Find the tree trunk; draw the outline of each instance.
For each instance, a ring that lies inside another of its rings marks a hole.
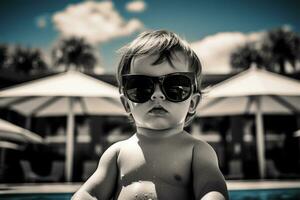
[[[69,71],[70,66],[71,65],[67,64],[65,70],[65,72]]]
[[[280,59],[279,62],[279,73],[285,75],[286,74],[285,67],[285,61],[282,59]]]

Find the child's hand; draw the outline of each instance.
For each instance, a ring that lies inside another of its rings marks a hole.
[[[94,197],[89,194],[88,192],[84,191],[83,192],[77,193],[76,193],[72,196],[71,200],[96,200],[98,199]]]
[[[202,200],[225,200],[224,196],[220,193],[215,191],[211,191],[213,192],[210,192],[205,195],[203,195],[205,196],[200,199]]]

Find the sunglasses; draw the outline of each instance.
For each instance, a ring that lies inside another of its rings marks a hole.
[[[196,81],[195,74],[191,72],[179,72],[177,73],[173,73],[157,77],[142,75],[138,75],[130,74],[122,75],[122,82],[124,94],[127,98],[133,102],[138,103],[143,103],[150,100],[155,90],[156,83],[159,83],[160,88],[162,92],[168,101],[175,102],[180,102],[184,101],[190,97],[192,93],[196,91]]]

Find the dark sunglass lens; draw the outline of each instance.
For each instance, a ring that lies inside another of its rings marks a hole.
[[[181,75],[171,75],[173,76],[166,77],[164,81],[163,86],[165,92],[168,99],[172,101],[182,101],[187,99],[191,93],[192,92],[191,81],[187,76]]]
[[[153,84],[150,78],[139,76],[132,76],[126,78],[125,87],[125,92],[128,98],[132,101],[138,103],[143,103],[149,100],[150,99],[153,92]]]

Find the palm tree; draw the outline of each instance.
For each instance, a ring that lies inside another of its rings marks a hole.
[[[47,65],[45,61],[43,60],[41,51],[38,49],[24,48],[20,46],[16,47],[11,55],[9,65],[9,67],[13,68],[15,71],[20,72],[26,74],[31,74],[39,72],[47,69]]]
[[[71,37],[71,38],[64,39],[60,42],[58,43],[59,45],[52,50],[52,57],[54,62],[54,66],[65,65],[65,69],[66,71],[70,69],[71,67],[75,67],[78,70],[84,72],[92,72],[97,62],[96,56],[95,55],[93,46],[88,43],[82,38]]]
[[[5,66],[8,59],[8,49],[6,45],[2,44],[0,44],[0,69],[2,69],[6,67],[7,66]]]
[[[294,70],[296,69],[296,63],[299,58],[299,52],[300,52],[299,48],[300,41],[299,37],[296,33],[285,27],[281,27],[281,28],[274,29],[270,31],[266,34],[266,38],[264,38],[262,46],[262,51],[264,52],[268,59],[273,69],[273,71],[277,71],[278,73],[285,74],[287,73],[286,68],[286,63],[290,63]]]
[[[297,70],[297,63],[299,67],[300,65],[299,66],[300,62],[300,35],[296,35],[296,37],[293,41],[293,48],[292,46],[293,50],[294,54],[295,54],[296,58],[295,70]]]
[[[234,51],[230,56],[230,63],[233,68],[238,70],[238,71],[247,69],[248,68],[253,64],[256,64],[257,67],[262,68],[268,68],[262,53],[257,46],[257,43],[251,43],[249,42],[242,46],[241,46]]]

